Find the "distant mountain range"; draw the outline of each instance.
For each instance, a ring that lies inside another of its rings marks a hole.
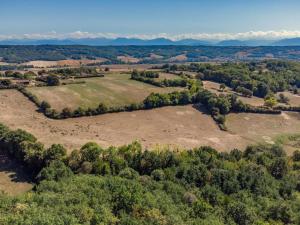
[[[102,46],[127,46],[131,45],[140,46],[163,45],[172,45],[205,46],[300,46],[300,38],[296,38],[277,40],[278,41],[270,40],[226,40],[218,42],[214,41],[199,40],[193,39],[186,39],[175,41],[170,40],[165,38],[161,38],[146,40],[135,38],[118,38],[114,39],[102,38],[83,38],[81,39],[40,39],[16,39],[4,40],[0,41],[0,45],[79,45]]]

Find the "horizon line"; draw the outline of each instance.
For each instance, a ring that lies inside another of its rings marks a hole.
[[[215,41],[238,40],[242,41],[245,40],[277,40],[289,38],[295,38],[300,37],[300,30],[285,30],[275,31],[269,30],[271,31],[253,31],[234,33],[193,33],[171,34],[166,33],[152,34],[127,34],[107,33],[103,33],[99,32],[97,33],[82,31],[77,31],[69,33],[58,33],[55,31],[53,31],[46,33],[15,34],[8,35],[4,34],[0,35],[0,41],[13,40],[43,40],[52,39],[56,40],[75,39],[97,39],[95,38],[111,39],[126,38],[130,39],[134,38],[142,40],[151,40],[155,39],[164,38],[173,41],[178,41],[188,39],[207,41]]]

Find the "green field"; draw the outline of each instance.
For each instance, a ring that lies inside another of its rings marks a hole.
[[[89,107],[97,107],[101,102],[109,106],[122,106],[134,103],[140,103],[151,93],[165,93],[177,90],[182,90],[179,88],[161,88],[133,80],[131,80],[129,74],[123,74],[115,73],[113,74],[108,74],[104,77],[94,78],[80,79],[81,81],[85,81],[85,83],[79,84],[73,84],[51,87],[36,87],[28,88],[28,90],[38,97],[39,100],[49,102],[53,109],[60,110],[66,107],[73,109],[80,107],[86,108]]]

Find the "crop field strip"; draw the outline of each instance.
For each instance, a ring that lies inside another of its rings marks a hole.
[[[140,103],[151,93],[169,93],[169,92],[182,90],[182,88],[169,87],[163,88],[158,87],[133,80],[130,79],[130,75],[128,74],[112,73],[114,74],[108,74],[102,78],[98,78],[78,79],[86,82],[82,84],[73,84],[51,87],[36,87],[28,88],[28,90],[38,97],[41,101],[48,101],[52,107],[57,110],[61,110],[66,107],[73,109],[80,107],[86,108],[89,107],[96,107],[101,103],[102,103],[108,106],[122,106],[134,103]]]

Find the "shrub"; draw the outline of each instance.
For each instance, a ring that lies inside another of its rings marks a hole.
[[[73,174],[70,168],[65,165],[62,161],[56,160],[54,161],[52,161],[48,167],[43,168],[37,177],[38,181],[47,180],[52,180],[57,181],[71,177]]]

